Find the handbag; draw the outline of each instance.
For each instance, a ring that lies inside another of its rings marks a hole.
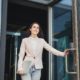
[[[24,63],[22,65],[24,73],[25,74],[27,74],[29,71],[31,67],[32,61],[26,60],[22,62]]]

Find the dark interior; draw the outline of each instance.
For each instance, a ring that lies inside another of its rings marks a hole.
[[[44,36],[45,39],[48,40],[48,28],[47,24],[48,26],[48,22],[47,15],[48,15],[46,10],[39,9],[31,7],[25,6],[22,5],[9,2],[8,5],[7,20],[7,32],[20,32],[22,34],[19,38],[18,46],[20,46],[21,40],[24,36],[25,30],[26,32],[27,27],[29,27],[32,22],[38,22],[40,23],[43,30]],[[15,61],[14,54],[15,56],[14,52],[15,54],[14,50],[15,36],[13,35],[7,34],[6,37],[6,53],[5,66],[6,64],[5,71],[5,80],[14,80],[14,59]],[[48,78],[48,54],[43,54],[43,61],[44,69],[42,71],[42,75],[41,80],[47,80]],[[19,77],[17,74],[17,79],[19,79]],[[43,52],[46,53],[48,53],[44,50]]]
[[[9,3],[8,6],[8,16],[7,20],[8,18],[7,22],[8,20],[8,25],[7,30],[10,31],[16,31],[20,29],[24,26],[27,26],[25,28],[31,24],[31,23],[36,21],[40,23],[42,26],[43,24],[42,28],[45,29],[43,28],[47,27],[47,24],[44,23],[47,23],[47,11],[35,8],[30,7],[17,4],[13,3]]]

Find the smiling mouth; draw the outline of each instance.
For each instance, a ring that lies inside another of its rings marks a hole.
[[[38,31],[33,31],[36,32]]]

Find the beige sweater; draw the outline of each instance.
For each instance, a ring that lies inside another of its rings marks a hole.
[[[32,64],[33,62],[37,70],[38,69],[42,69],[43,68],[42,59],[43,48],[44,48],[48,51],[55,55],[60,56],[64,56],[64,52],[59,51],[54,48],[47,43],[43,38],[37,38],[39,37],[34,38],[30,36],[31,37],[29,37],[22,39],[22,40],[19,53],[18,67],[18,70],[22,69],[22,64],[24,55],[26,52],[26,56],[24,60],[31,60],[32,62]],[[35,57],[35,58],[34,59],[34,57]]]

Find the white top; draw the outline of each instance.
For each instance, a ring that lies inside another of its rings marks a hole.
[[[53,54],[59,56],[64,56],[65,55],[64,52],[59,51],[54,48],[47,43],[43,38],[34,37],[36,38],[34,38],[30,36],[31,37],[29,37],[22,39],[22,40],[19,53],[18,67],[18,69],[22,69],[22,64],[24,55],[26,52],[26,56],[24,60],[28,60],[32,61],[33,64],[34,62],[36,69],[42,69],[43,67],[42,58],[43,48],[44,48],[48,51],[49,51]],[[35,57],[35,58],[34,59],[34,57]]]
[[[37,42],[37,38],[29,37],[32,39],[30,39],[32,47],[34,54],[36,53],[36,49],[38,44]]]

